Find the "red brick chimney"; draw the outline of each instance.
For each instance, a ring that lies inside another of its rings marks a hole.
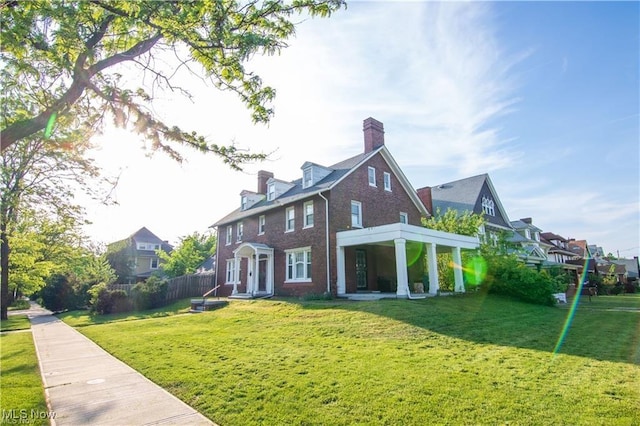
[[[434,214],[433,209],[432,198],[432,194],[431,187],[426,187],[415,190],[417,191],[418,196],[423,203],[429,213],[433,215]]]
[[[365,153],[369,153],[381,147],[385,144],[384,141],[384,132],[383,123],[380,122],[370,117],[364,120],[363,125]]]
[[[271,172],[261,170],[259,171],[258,172],[258,182],[257,193],[260,194],[266,194],[267,192],[267,181],[275,175]]]

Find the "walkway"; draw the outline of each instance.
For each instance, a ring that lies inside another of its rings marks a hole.
[[[55,419],[52,425],[135,425],[168,424],[213,425],[211,421],[137,372],[109,354],[93,342],[37,305],[32,305],[32,309],[26,311],[32,323],[32,331],[37,352],[46,395],[51,411],[55,412]]]

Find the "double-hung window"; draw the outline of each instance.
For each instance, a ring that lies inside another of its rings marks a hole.
[[[239,222],[237,225],[237,236],[236,241],[239,242],[237,243],[242,242],[243,236],[243,222]]]
[[[363,228],[362,215],[362,206],[361,202],[351,200],[351,226],[357,228]]]
[[[296,249],[286,251],[286,259],[287,263],[286,268],[286,282],[311,282],[311,248],[307,247]]]
[[[374,167],[368,167],[368,181],[370,186],[374,187],[378,186],[376,184],[376,171]]]
[[[408,224],[408,214],[405,212],[400,212],[400,223],[404,224]]]
[[[151,258],[150,261],[150,269],[154,270],[157,269],[158,269],[158,258]]]
[[[384,172],[383,179],[384,177],[384,189],[387,191],[391,192],[391,174],[387,172]]]
[[[258,221],[258,235],[263,235],[265,232],[266,218],[264,215],[260,215]]]
[[[314,208],[313,201],[309,201],[304,203],[303,209],[304,215],[304,228],[308,228],[313,227],[314,223]]]
[[[236,263],[235,259],[230,259],[226,261],[227,265],[226,272],[226,283],[228,284],[232,284],[235,280],[235,273]]]
[[[231,225],[227,227],[226,240],[226,245],[230,245],[232,241],[233,230]]]
[[[290,232],[294,231],[295,227],[295,209],[294,207],[290,207],[286,209],[285,214],[285,232]]]

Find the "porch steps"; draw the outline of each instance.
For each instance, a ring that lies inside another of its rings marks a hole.
[[[269,298],[273,296],[272,294],[266,293],[259,293],[255,294],[247,293],[239,293],[237,294],[228,296],[227,298],[229,299],[240,300],[249,300],[265,298]]]
[[[191,299],[191,306],[190,313],[199,313],[214,310],[226,306],[229,302],[225,300],[205,300],[201,299]]]

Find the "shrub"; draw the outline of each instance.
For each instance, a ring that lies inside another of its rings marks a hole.
[[[40,290],[39,297],[41,302],[44,307],[52,311],[72,310],[84,307],[85,299],[83,294],[78,294],[69,280],[65,275],[55,275],[48,279],[47,285]]]
[[[138,310],[144,310],[156,308],[166,305],[166,297],[168,284],[167,281],[154,276],[152,276],[145,281],[137,284],[131,289],[131,295],[134,307]]]
[[[89,290],[91,311],[101,314],[106,314],[124,312],[131,310],[131,303],[125,291],[121,290],[110,290],[104,282],[99,284],[95,285]]]
[[[526,302],[543,305],[551,306],[555,304],[555,300],[552,295],[556,290],[556,284],[552,278],[547,274],[543,274],[528,268],[514,256],[500,255],[496,255],[487,257],[488,272],[485,284],[489,293],[498,294],[513,297]]]

